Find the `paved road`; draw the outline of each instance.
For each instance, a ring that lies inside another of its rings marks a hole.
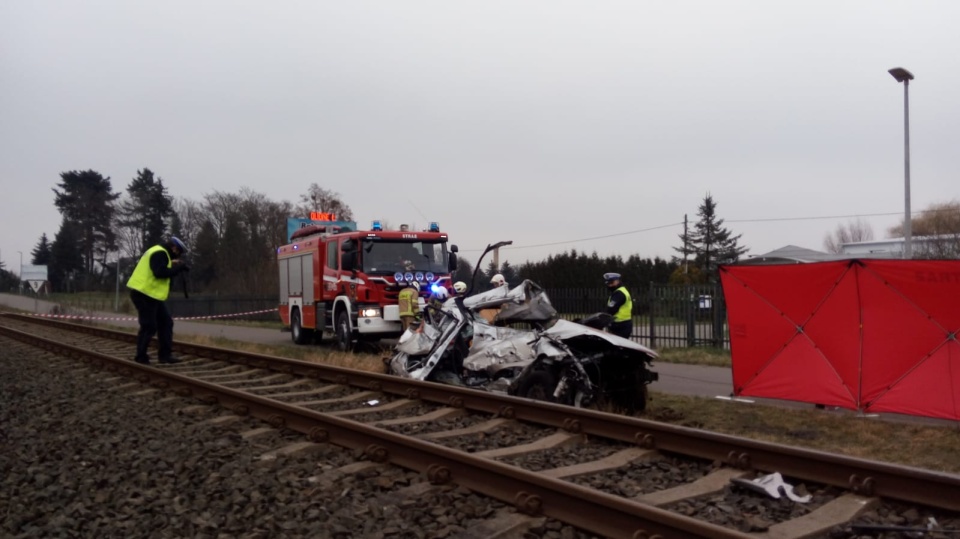
[[[732,374],[730,368],[667,363],[657,362],[653,369],[659,373],[659,380],[651,385],[651,390],[664,393],[692,396],[729,398],[732,393]],[[225,324],[197,322],[178,320],[175,324],[175,334],[203,335],[274,346],[293,346],[289,333],[271,329],[230,326]],[[56,304],[31,297],[9,294],[0,294],[0,305],[28,312],[49,315],[55,312]],[[137,327],[136,319],[123,314],[96,312],[82,314],[100,322],[121,327]],[[880,414],[880,418],[889,420],[938,425],[956,426],[960,423],[949,421],[894,414]],[[791,408],[812,409],[813,404],[767,399],[748,398],[744,401]],[[856,413],[839,409],[838,413]]]

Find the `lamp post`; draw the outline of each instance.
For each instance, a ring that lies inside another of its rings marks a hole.
[[[909,81],[915,78],[908,70],[898,67],[887,70],[897,81],[903,83],[904,91],[904,118],[905,162],[905,192],[904,243],[903,258],[908,259],[912,258],[911,241],[911,214],[910,191],[910,162],[909,139],[909,106],[908,93]]]
[[[22,260],[22,253],[21,251],[17,251],[19,255],[20,265],[20,267],[18,277],[18,287],[20,291],[21,295],[23,292],[22,271],[23,267]]]

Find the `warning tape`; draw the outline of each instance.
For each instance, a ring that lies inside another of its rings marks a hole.
[[[137,321],[138,317],[108,317],[88,316],[67,314],[63,315],[32,313],[18,313],[28,316],[47,318],[76,319],[91,320],[124,321]],[[265,309],[262,310],[220,315],[199,316],[191,317],[174,317],[173,320],[197,320],[225,318],[268,313],[278,311],[275,309]]]

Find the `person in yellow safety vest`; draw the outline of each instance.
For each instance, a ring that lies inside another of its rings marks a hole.
[[[419,309],[419,304],[418,299],[420,287],[418,282],[415,281],[404,287],[399,293],[398,298],[399,315],[401,320],[403,332],[407,330],[413,322]]]
[[[180,362],[172,354],[173,320],[165,304],[171,287],[171,278],[190,269],[180,258],[187,250],[186,245],[178,237],[171,237],[169,241],[151,247],[143,254],[126,284],[131,291],[130,297],[138,312],[139,332],[138,330],[135,361],[142,364],[149,364],[150,360],[147,352],[150,342],[155,334],[158,338],[158,359],[160,363],[170,364]]]
[[[611,293],[606,306],[606,312],[613,316],[613,321],[607,330],[612,334],[629,339],[632,334],[632,321],[633,303],[629,291],[621,283],[621,275],[618,273],[605,273],[603,277],[606,284]]]

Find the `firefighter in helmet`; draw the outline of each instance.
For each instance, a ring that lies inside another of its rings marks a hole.
[[[495,288],[502,287],[508,285],[503,275],[498,273],[493,276],[490,281],[491,285]]]
[[[405,332],[414,321],[418,310],[418,299],[420,287],[419,283],[415,281],[408,283],[400,282],[401,286],[404,286],[399,293],[398,298],[399,315],[402,323],[402,328]]]
[[[467,289],[467,285],[462,281],[456,281],[453,286],[455,292],[457,296],[462,296],[466,293]]]

